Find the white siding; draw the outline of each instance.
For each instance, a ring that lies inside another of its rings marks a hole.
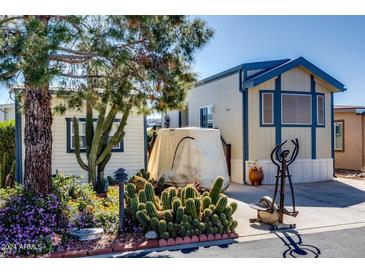
[[[211,104],[214,104],[214,115],[213,113],[214,127],[220,129],[222,135],[226,142],[232,145],[232,156],[231,165],[232,171],[231,180],[237,182],[242,182],[243,168],[242,143],[242,95],[239,90],[239,75],[238,73],[211,82],[195,88],[188,92],[188,114],[189,126],[200,127],[200,107]]]
[[[292,151],[293,149],[293,145],[290,140],[296,138],[298,138],[299,142],[299,150],[298,159],[311,159],[311,128],[309,127],[282,127],[282,141],[287,140],[288,140],[287,144],[284,145],[284,148],[286,148]]]
[[[133,175],[139,169],[144,167],[144,133],[143,116],[141,115],[131,114],[128,119],[127,125],[125,129],[124,146],[124,152],[113,152],[112,157],[105,170],[105,176],[112,175],[114,171],[121,167],[125,168],[128,172],[129,175]],[[52,128],[53,143],[52,152],[52,172],[55,173],[57,169],[58,171],[68,175],[80,175],[87,179],[87,173],[79,167],[74,153],[67,153],[67,126],[65,118],[80,117],[85,117],[85,112],[80,112],[68,110],[64,115],[54,114]],[[53,98],[53,105],[61,100]],[[24,133],[24,123],[22,123],[22,130]],[[24,143],[23,145],[23,161],[24,159]],[[115,118],[121,118],[120,114]],[[97,117],[97,113],[95,112],[94,116]]]
[[[275,127],[260,127],[260,90],[275,90],[275,80],[273,79],[268,81],[267,81],[256,87],[249,89],[248,96],[248,124],[249,156],[248,156],[250,160],[254,160],[269,159],[271,150],[275,147]]]
[[[179,111],[177,110],[173,110],[175,111],[171,111],[167,113],[169,115],[170,119],[170,128],[178,128],[179,126]],[[164,118],[165,116],[166,115],[162,114],[162,126],[164,126],[164,120],[165,122]]]
[[[292,178],[292,182],[295,183],[315,182],[331,180],[333,179],[333,159],[314,159],[316,160],[308,159],[298,159],[289,167]],[[275,184],[275,177],[277,172],[277,168],[271,161],[267,160],[263,160],[258,162],[260,166],[262,166],[264,174],[263,184]],[[246,181],[249,182],[248,172],[250,163],[246,162]]]
[[[2,121],[6,121],[15,119],[15,104],[2,104],[4,105],[0,105],[0,122]]]
[[[316,83],[316,91],[321,93],[325,93],[325,127],[323,128],[318,127],[316,130],[316,141],[317,145],[316,152],[317,159],[326,158],[331,158],[331,102],[331,95],[330,90],[325,87],[319,83],[317,81]]]
[[[281,89],[285,91],[305,91],[310,92],[311,90],[311,77],[309,73],[299,67],[290,70],[282,74],[281,79]]]

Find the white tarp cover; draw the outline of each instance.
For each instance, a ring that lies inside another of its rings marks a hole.
[[[224,187],[226,188],[229,183],[229,178],[227,166],[223,148],[220,136],[220,131],[217,129],[195,128],[186,128],[162,129],[160,130],[149,159],[148,170],[153,178],[158,179],[164,177],[166,182],[173,183],[177,185],[184,185],[198,181],[203,188],[210,188],[216,177],[221,176],[225,177]],[[174,160],[175,150],[176,155]]]

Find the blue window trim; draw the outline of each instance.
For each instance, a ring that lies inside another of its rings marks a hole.
[[[280,73],[276,79],[275,78],[275,83],[274,102],[274,113],[275,133],[275,139],[276,145],[280,144],[282,141],[282,134],[281,115],[281,92],[282,94],[281,85],[281,74]]]
[[[275,123],[268,125],[270,124],[263,124],[262,121],[262,94],[265,93],[273,93],[275,98],[275,90],[260,90],[260,122],[260,127],[275,127],[277,122],[275,118],[279,113],[280,110],[280,117],[281,115],[281,94],[295,94],[312,96],[312,93],[309,91],[291,91],[285,90],[281,91],[280,96],[280,109],[275,106],[276,103],[274,98],[274,122]],[[282,123],[281,118],[279,123],[281,127],[305,127],[309,128],[313,125],[315,125],[315,127],[322,127],[322,128],[326,127],[326,115],[323,120],[325,121],[324,125],[318,124],[316,119],[315,123],[312,122],[308,124],[288,124]],[[315,92],[315,100],[317,100],[317,96],[324,96],[324,105],[326,108],[326,100],[325,93],[321,93]],[[313,111],[315,111],[317,117],[318,110],[312,107],[313,103],[311,103],[312,112]],[[312,119],[313,117],[313,113],[312,113],[311,117]]]
[[[317,112],[316,111],[317,118],[317,122],[316,126],[319,127],[320,127],[324,128],[326,124],[326,98],[325,93],[316,93],[316,98]],[[324,109],[323,118],[324,124],[319,124],[318,119],[319,121],[318,113],[319,115],[318,110],[318,99],[321,95],[323,98],[323,103]]]
[[[73,118],[65,118],[66,122],[66,131],[67,147],[66,149],[67,153],[74,153],[75,151],[75,150],[71,148],[71,123]],[[124,152],[124,143],[123,139],[120,143],[120,147],[117,149],[112,148],[112,152]],[[87,120],[84,118],[78,118],[79,121],[84,122]],[[80,149],[81,154],[86,152],[86,149]],[[120,119],[114,119],[114,122],[120,122]],[[93,119],[94,122],[97,121],[97,117]]]
[[[259,91],[260,101],[260,127],[275,127],[275,108],[274,95],[274,91],[262,90]],[[272,123],[263,123],[263,98],[262,100],[263,94],[271,94],[272,96]]]

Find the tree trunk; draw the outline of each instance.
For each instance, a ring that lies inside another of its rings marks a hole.
[[[25,151],[25,157],[24,161],[25,165],[24,182],[26,189],[42,194],[46,194],[49,193],[51,185],[51,173],[52,151],[52,133],[51,128],[52,124],[51,101],[51,96],[47,85],[39,87],[26,86],[24,106],[25,110],[25,119],[24,123],[25,127],[24,139]]]

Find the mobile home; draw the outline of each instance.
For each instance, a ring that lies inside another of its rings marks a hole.
[[[52,172],[56,174],[56,171],[69,175],[75,175],[82,176],[84,180],[87,179],[87,174],[78,164],[74,151],[72,127],[72,119],[75,115],[79,120],[80,140],[82,156],[86,162],[85,155],[85,149],[82,149],[85,140],[85,110],[68,110],[63,114],[53,113],[52,132],[53,143],[52,146]],[[105,176],[113,175],[113,172],[122,167],[127,170],[129,176],[133,175],[141,168],[145,167],[147,158],[146,151],[146,137],[145,132],[146,124],[146,120],[143,115],[139,115],[135,111],[129,116],[125,130],[125,135],[123,139],[112,151],[112,156],[105,170]],[[23,140],[24,132],[24,113],[20,108],[18,103],[16,103],[16,112],[15,116],[16,122],[16,143],[17,181],[22,181],[24,158],[25,153]],[[53,96],[52,101],[53,106],[64,102],[63,98]],[[117,114],[115,121],[116,128],[121,118],[121,114]],[[94,114],[96,122],[98,114],[95,110]],[[114,134],[112,129],[111,134]]]
[[[176,126],[191,126],[216,128],[220,129],[223,139],[231,145],[231,182],[248,182],[248,168],[253,161],[257,161],[264,169],[264,183],[273,183],[275,179],[276,167],[270,162],[270,154],[273,148],[284,140],[288,140],[288,147],[290,147],[290,139],[298,138],[300,145],[299,156],[292,168],[293,182],[307,182],[329,180],[333,178],[333,160],[334,156],[333,139],[333,97],[335,93],[345,91],[345,86],[340,82],[302,57],[292,60],[288,59],[253,63],[245,63],[209,77],[202,80],[187,94],[186,109],[169,113],[171,120],[176,119],[170,123]]]

